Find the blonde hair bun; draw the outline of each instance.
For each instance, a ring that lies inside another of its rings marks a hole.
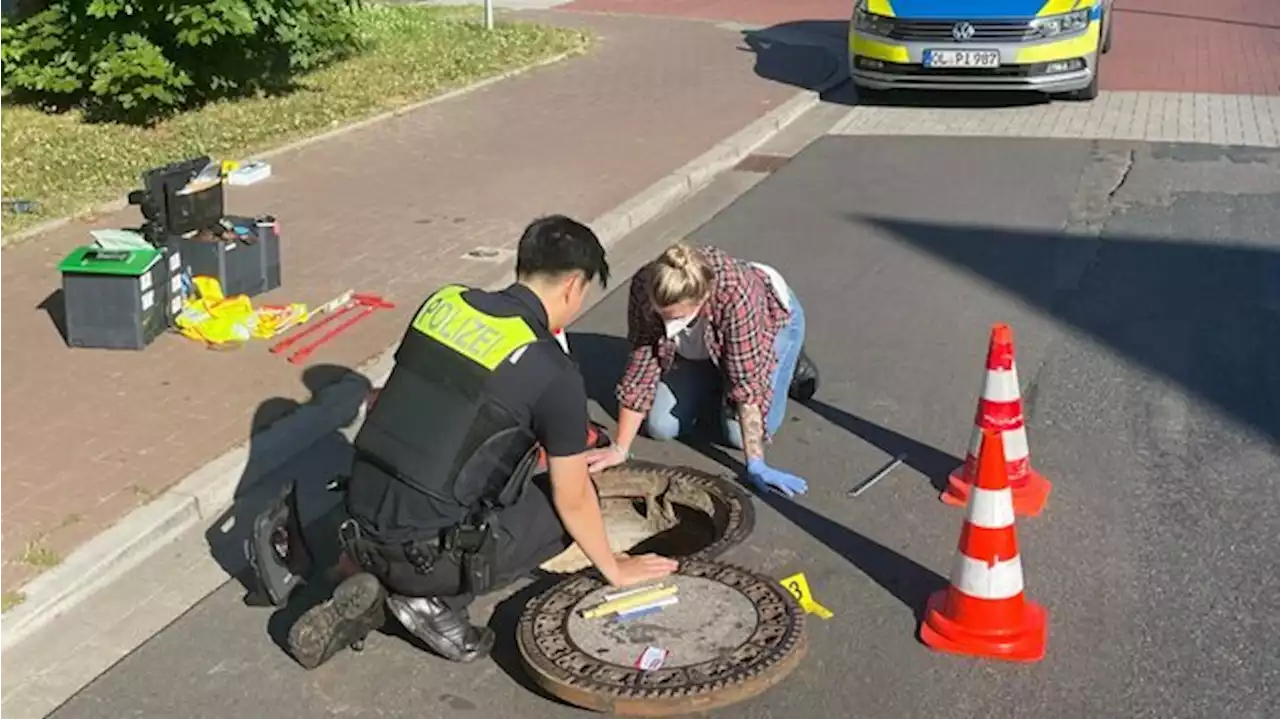
[[[692,266],[698,264],[699,260],[694,249],[684,244],[678,243],[665,250],[661,257],[661,261],[675,269],[682,270],[687,270]]]
[[[709,293],[714,277],[713,272],[696,249],[685,243],[679,242],[666,249],[655,262],[651,276],[650,294],[655,304],[660,307],[668,307],[685,302],[700,301]]]

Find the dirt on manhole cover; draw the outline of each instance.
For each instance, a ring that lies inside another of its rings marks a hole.
[[[790,161],[791,157],[786,156],[763,154],[754,154],[746,157],[735,166],[737,171],[767,174],[775,172]]]

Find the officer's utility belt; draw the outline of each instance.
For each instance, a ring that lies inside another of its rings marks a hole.
[[[342,545],[362,567],[374,571],[385,563],[402,562],[409,565],[419,574],[426,575],[433,571],[440,558],[448,558],[463,570],[467,591],[473,594],[483,594],[491,587],[497,560],[498,538],[497,510],[486,508],[470,520],[444,530],[435,538],[411,539],[396,543],[381,543],[366,537],[355,520],[349,519],[339,527],[339,537]]]

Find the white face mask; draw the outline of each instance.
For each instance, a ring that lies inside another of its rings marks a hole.
[[[673,339],[688,328],[698,317],[697,312],[688,316],[664,322],[666,335],[668,339]]]

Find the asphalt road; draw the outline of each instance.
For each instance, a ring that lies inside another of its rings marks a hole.
[[[772,462],[808,477],[812,490],[798,501],[770,500],[751,539],[727,558],[778,577],[805,570],[818,599],[836,613],[830,621],[813,620],[810,655],[797,673],[763,697],[719,714],[729,716],[1267,717],[1280,705],[1280,565],[1274,543],[1280,519],[1280,154],[1215,148],[1028,140],[826,138],[819,140],[699,231],[694,238],[779,267],[807,304],[810,349],[825,378],[815,404],[792,407],[791,418],[769,453]],[[315,672],[303,672],[272,642],[268,610],[244,607],[240,585],[231,582],[60,708],[55,717],[489,717],[515,713],[528,719],[586,715],[533,693],[514,670],[508,645],[492,661],[462,668],[432,657],[394,636],[376,636],[362,655],[344,654]],[[928,592],[942,586],[956,547],[961,515],[938,502],[936,485],[959,461],[969,436],[989,325],[1009,321],[1015,331],[1034,464],[1055,484],[1045,515],[1018,524],[1029,597],[1050,611],[1049,656],[1038,665],[1010,665],[935,654],[916,641],[917,611]],[[617,292],[581,321],[571,339],[606,407],[620,349],[625,295]],[[844,491],[902,450],[908,465],[854,501]],[[715,468],[716,461],[681,445],[643,445],[643,457]],[[497,614],[509,621],[515,601]]]

